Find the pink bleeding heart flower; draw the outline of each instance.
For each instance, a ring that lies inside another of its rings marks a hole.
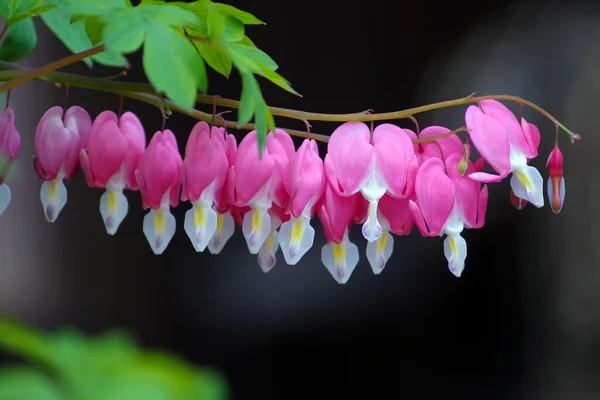
[[[527,124],[527,128],[529,129],[528,137],[530,137],[532,145],[536,150],[539,147],[540,141],[540,133],[538,129],[535,125],[531,124]],[[510,200],[514,207],[518,210],[522,210],[526,206],[528,202],[526,199],[518,197],[514,192],[515,191],[511,188],[510,196]],[[528,165],[531,160],[531,158],[528,158],[527,161]],[[524,131],[526,129],[524,126]]]
[[[234,168],[237,151],[237,144],[234,135],[226,133],[225,129],[213,126],[211,132],[212,136],[218,134],[224,137],[224,145],[228,168],[225,181],[220,190],[215,191],[214,207],[217,212],[217,222],[215,232],[211,237],[207,246],[211,254],[219,254],[225,245],[234,233],[236,224],[241,225],[242,221],[239,208],[232,204],[235,188],[235,177]]]
[[[206,122],[199,122],[194,127],[188,139],[186,146],[182,169],[182,190],[181,201],[189,200],[192,204],[192,208],[186,213],[184,226],[187,234],[197,252],[204,251],[214,233],[217,229],[218,221],[217,213],[213,208],[217,195],[221,191],[226,181],[229,168],[223,131],[216,127],[210,128]]]
[[[268,211],[273,203],[281,207],[286,207],[289,198],[283,185],[283,178],[289,163],[295,152],[293,141],[287,132],[278,129],[267,134],[265,147],[261,159],[257,150],[257,133],[253,131],[246,135],[239,145],[234,166],[235,184],[232,197],[234,205],[239,207],[250,206],[253,210],[245,214],[243,218],[242,230],[251,254],[257,254],[271,232],[271,221]]]
[[[0,112],[0,153],[2,168],[0,175],[0,215],[2,215],[10,203],[12,198],[11,190],[5,181],[9,171],[15,159],[18,157],[21,145],[21,139],[14,123],[14,113],[11,108],[7,107]]]
[[[434,157],[446,159],[449,156],[454,153],[462,153],[464,148],[463,144],[459,137],[455,135],[451,135],[436,139],[435,142],[423,142],[414,144],[415,150],[419,163],[419,164],[430,157]],[[442,135],[451,132],[451,130],[445,127],[439,126],[430,126],[423,129],[418,136],[412,131],[407,129],[403,129],[411,139],[423,139],[434,136]]]
[[[41,188],[40,196],[45,215],[49,222],[54,222],[67,202],[67,191],[63,179],[72,180],[79,165],[79,154],[87,139],[92,123],[90,116],[83,108],[76,106],[71,107],[64,112],[62,107],[54,106],[46,112],[38,124],[35,135],[35,144],[36,156],[34,160],[34,167],[39,177],[44,181]]]
[[[280,233],[277,229],[284,223],[290,220],[290,215],[285,212],[285,208],[279,206],[274,203],[268,211],[271,223],[271,229],[269,235],[259,250],[257,260],[260,267],[264,273],[269,272],[276,264],[276,253],[279,248],[279,241]]]
[[[321,261],[339,285],[347,282],[359,261],[359,254],[358,247],[349,240],[349,229],[352,222],[357,219],[361,219],[361,213],[357,212],[358,202],[363,196],[359,193],[349,196],[341,196],[337,192],[328,182],[317,210],[318,216],[323,226],[327,243],[322,249],[321,254]]]
[[[377,240],[383,231],[377,217],[378,200],[387,193],[396,198],[406,198],[411,195],[413,188],[414,176],[418,167],[418,162],[411,139],[404,131],[395,125],[383,124],[374,129],[372,136],[367,125],[361,122],[347,122],[338,127],[331,136],[328,145],[328,153],[324,160],[325,173],[332,188],[341,196],[350,196],[360,192],[369,202],[368,217],[362,228],[363,236],[370,242]]]
[[[367,243],[366,255],[374,274],[380,274],[383,270],[387,262],[391,257],[394,245],[394,239],[391,233],[398,235],[408,235],[412,229],[414,223],[412,215],[409,208],[409,198],[398,199],[386,194],[379,200],[379,213],[378,217],[382,227],[382,234],[376,241]]]
[[[278,238],[287,265],[295,265],[313,245],[315,232],[310,223],[317,204],[321,198],[325,189],[326,179],[324,173],[323,162],[319,155],[317,141],[305,139],[291,160],[285,176],[283,184],[290,198],[289,207],[291,218],[288,222],[284,222],[280,228]]]
[[[105,226],[106,232],[111,235],[115,234],[128,212],[128,204],[127,199],[123,193],[123,189],[134,190],[139,190],[135,177],[135,170],[146,146],[146,138],[143,126],[135,114],[128,112],[124,113],[120,118],[112,111],[104,111],[97,116],[92,125],[86,143],[79,156],[81,166],[89,186],[99,188],[107,188],[100,198],[100,210]]]
[[[142,197],[142,204],[144,209],[152,209],[144,218],[143,225],[143,231],[152,249],[155,254],[162,254],[168,245],[175,232],[176,222],[170,211],[170,207],[176,207],[179,202],[179,194],[181,183],[181,170],[183,161],[179,152],[174,134],[168,129],[163,132],[156,132],[141,157],[135,173],[136,178]]]
[[[536,158],[539,142],[532,131],[531,125],[522,117],[521,124],[507,107],[494,100],[485,100],[480,102],[481,108],[471,105],[466,112],[465,119],[471,140],[481,155],[499,175],[495,175],[484,172],[474,172],[470,177],[475,180],[482,182],[498,182],[512,173],[511,182],[511,187],[515,195],[532,203],[537,207],[542,207],[544,203],[542,191],[543,181],[539,171],[534,167],[528,165],[528,159]]]
[[[547,185],[547,192],[553,212],[557,214],[560,212],[563,206],[565,195],[565,181],[563,175],[563,156],[557,144],[555,145],[548,158],[546,166],[550,168],[550,174]]]

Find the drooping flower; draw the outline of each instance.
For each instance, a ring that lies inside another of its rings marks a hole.
[[[11,201],[12,197],[11,191],[5,180],[12,164],[19,154],[21,143],[21,138],[14,124],[14,113],[11,108],[7,107],[0,112],[0,162],[2,166],[0,173],[0,216],[4,213]]]
[[[289,198],[283,185],[283,177],[287,167],[295,152],[293,141],[287,132],[278,129],[267,134],[265,147],[261,159],[257,151],[257,136],[256,131],[252,131],[241,141],[236,156],[235,167],[235,185],[233,189],[233,204],[239,207],[250,206],[253,210],[245,214],[243,218],[242,230],[251,254],[257,254],[271,232],[271,221],[268,211],[273,203],[281,207],[286,207]]]
[[[46,112],[38,124],[35,135],[35,143],[36,157],[34,161],[34,167],[39,177],[44,181],[41,188],[40,196],[45,215],[49,222],[54,222],[57,218],[67,201],[67,191],[63,181],[65,179],[69,180],[73,178],[79,164],[79,154],[87,139],[92,123],[90,116],[82,107],[72,106],[64,112],[63,107],[55,106]]]
[[[531,127],[523,117],[520,124],[511,111],[500,103],[493,100],[485,100],[480,102],[481,108],[471,105],[466,112],[465,119],[471,140],[479,152],[499,175],[495,175],[484,172],[476,172],[470,175],[472,179],[482,182],[498,182],[512,173],[511,182],[511,187],[516,196],[529,201],[537,207],[542,207],[544,203],[543,192],[543,180],[536,168],[528,165],[528,160],[537,157],[537,147]]]
[[[547,184],[547,192],[551,207],[554,213],[557,214],[561,211],[564,201],[565,195],[565,181],[563,175],[563,157],[562,153],[556,144],[549,156],[546,166],[550,168],[550,173]]]
[[[526,199],[518,197],[514,192],[514,191],[511,187],[510,196],[510,200],[514,207],[518,210],[522,210],[526,206],[528,202]],[[540,133],[537,127],[532,124],[528,124],[531,141],[533,147],[537,149],[540,143]],[[527,159],[527,165],[531,161],[531,157]]]
[[[488,196],[487,187],[480,188],[480,183],[469,179],[467,175],[462,176],[458,166],[462,155],[454,152],[446,161],[445,166],[441,159],[434,157],[427,159],[420,165],[415,184],[415,201],[410,200],[409,206],[417,226],[422,235],[431,237],[445,234],[444,251],[450,271],[459,278],[462,273],[467,253],[466,241],[460,235],[464,228],[480,228],[484,222]],[[468,174],[475,173],[475,167],[470,162]]]
[[[264,273],[269,272],[276,264],[276,254],[279,247],[279,238],[281,234],[281,229],[278,230],[283,223],[289,221],[290,215],[286,213],[284,208],[280,207],[275,204],[274,203],[268,211],[271,223],[271,230],[269,235],[259,250],[257,260],[260,267]]]
[[[452,135],[438,138],[433,141],[417,143],[413,144],[417,158],[420,164],[426,159],[431,157],[446,158],[453,153],[463,153],[464,145],[458,136]],[[412,131],[408,129],[402,129],[411,139],[423,139],[445,134],[446,134],[452,131],[446,127],[438,126],[428,126],[421,131],[418,136]]]
[[[196,251],[204,251],[210,240],[217,229],[218,220],[217,212],[212,208],[217,195],[221,191],[225,183],[229,168],[225,145],[225,140],[222,128],[213,127],[212,130],[206,122],[199,122],[194,127],[188,139],[182,169],[183,176],[181,201],[189,200],[192,204],[192,208],[186,213],[184,227]]]
[[[382,234],[376,241],[367,243],[366,255],[374,274],[380,274],[389,260],[392,254],[394,245],[394,239],[391,233],[398,235],[408,235],[412,229],[414,223],[412,215],[409,209],[409,199],[396,199],[391,196],[386,194],[379,200],[379,213],[378,217],[382,227]]]
[[[324,174],[323,163],[319,155],[317,143],[313,140],[305,139],[292,159],[287,170],[284,180],[284,186],[290,198],[289,206],[290,220],[282,224],[279,233],[278,238],[286,263],[294,266],[313,245],[315,232],[310,223],[317,205],[325,189],[326,179]]]
[[[176,222],[170,211],[170,207],[176,207],[179,202],[179,194],[181,183],[181,177],[182,159],[178,149],[175,137],[171,131],[167,129],[163,132],[156,132],[141,157],[135,173],[137,182],[142,196],[142,205],[144,209],[152,209],[144,218],[143,225],[143,231],[152,249],[155,254],[162,254],[168,245],[175,232]]]
[[[358,248],[354,243],[350,242],[348,235],[351,223],[360,220],[364,220],[359,215],[358,202],[363,196],[359,193],[349,196],[341,196],[327,182],[317,213],[323,227],[327,243],[322,247],[321,254],[321,260],[324,265],[338,283],[343,284],[347,282],[359,261],[359,253]]]
[[[138,185],[135,178],[135,170],[146,145],[146,138],[143,126],[135,114],[128,112],[124,113],[119,119],[113,111],[104,111],[97,116],[92,125],[85,145],[80,154],[80,163],[87,182],[90,187],[101,188],[106,188],[100,199],[100,212],[104,222],[106,232],[111,235],[115,234],[128,212],[128,204],[127,199],[123,193],[123,189],[138,190]]]
[[[235,137],[231,134],[227,134],[224,128],[219,128],[213,127],[213,129],[225,136],[225,150],[228,162],[228,170],[225,182],[221,189],[215,193],[215,202],[214,207],[217,212],[217,227],[207,246],[211,254],[219,254],[225,245],[234,233],[236,224],[241,225],[242,221],[239,208],[232,204],[235,190],[235,177],[234,168],[237,151],[237,145]]]
[[[382,228],[377,216],[377,210],[379,199],[387,193],[396,198],[407,198],[412,194],[414,176],[418,167],[418,162],[411,139],[401,128],[390,124],[383,124],[376,127],[372,135],[367,125],[360,122],[347,122],[338,127],[331,136],[328,145],[328,152],[324,162],[326,176],[332,188],[340,196],[350,196],[360,192],[369,202],[368,217],[362,228],[363,235],[370,243],[376,240],[381,236]]]

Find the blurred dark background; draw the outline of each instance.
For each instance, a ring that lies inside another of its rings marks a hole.
[[[227,375],[235,399],[346,398],[364,392],[365,398],[442,395],[461,399],[588,399],[600,397],[600,264],[598,195],[600,188],[596,165],[600,139],[597,135],[600,82],[600,1],[578,2],[481,1],[477,2],[383,1],[354,2],[305,0],[301,2],[271,1],[225,1],[257,16],[269,25],[247,28],[248,35],[280,65],[280,71],[304,97],[299,99],[262,80],[264,93],[269,105],[324,112],[391,111],[472,94],[510,94],[524,97],[544,107],[584,138],[573,146],[561,135],[567,193],[564,210],[556,217],[549,207],[516,211],[509,202],[509,181],[492,186],[485,228],[466,232],[469,251],[464,275],[458,280],[448,271],[441,238],[421,238],[415,228],[410,236],[397,238],[393,256],[381,276],[374,276],[364,254],[366,243],[355,228],[350,238],[359,245],[362,259],[347,285],[338,285],[320,262],[320,249],[325,241],[317,218],[315,246],[296,267],[286,266],[280,253],[277,266],[265,275],[247,250],[240,228],[219,257],[195,252],[182,228],[187,203],[174,211],[180,228],[164,255],[154,256],[141,230],[143,213],[138,193],[128,193],[130,212],[115,238],[106,235],[97,206],[102,190],[88,188],[81,173],[68,185],[69,201],[55,224],[46,223],[39,200],[40,183],[30,163],[36,122],[50,106],[63,104],[64,91],[38,81],[14,92],[11,99],[24,143],[13,188],[13,200],[0,225],[0,311],[46,329],[73,325],[91,334],[122,327],[132,330],[144,345],[170,350],[197,364],[215,366]],[[117,110],[118,97],[72,88],[68,103],[85,106],[93,117],[105,109]],[[523,115],[543,132],[540,157],[532,162],[546,177],[545,161],[554,141],[554,125],[527,108]],[[41,65],[68,53],[39,22],[40,44],[28,65]],[[462,125],[465,106],[418,115],[421,127],[433,124],[456,128]],[[149,135],[160,129],[161,117],[157,109],[126,99],[123,108],[138,113]],[[208,92],[239,99],[240,81],[234,72],[229,80],[212,73]],[[181,151],[194,120],[175,114],[166,125],[178,135]],[[82,63],[66,70],[106,77],[119,71],[98,66],[89,72]],[[133,66],[127,79],[143,81],[140,57],[130,56]],[[276,119],[281,127],[303,129],[302,122]],[[330,133],[336,125],[313,123],[314,132]],[[411,121],[396,121],[404,127],[413,127]]]

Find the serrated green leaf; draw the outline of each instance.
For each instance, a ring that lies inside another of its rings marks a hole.
[[[155,22],[148,22],[143,55],[143,66],[149,81],[157,91],[163,92],[172,100],[186,110],[192,109],[195,103],[197,88],[205,92],[207,88],[207,80],[205,67],[202,59],[192,43],[173,29]]]
[[[35,48],[37,44],[37,36],[34,24],[32,19],[26,19],[9,27],[0,50],[0,60],[11,62],[19,61],[28,57]]]
[[[65,394],[61,392],[52,379],[44,375],[35,369],[19,366],[7,367],[0,371],[0,400],[30,399],[33,400],[64,400],[67,398]]]
[[[216,3],[215,5],[218,10],[221,14],[228,15],[232,16],[239,20],[244,24],[249,25],[261,25],[265,23],[257,18],[253,15],[247,12],[238,9],[228,4]]]
[[[192,42],[196,47],[203,58],[208,64],[213,69],[226,77],[229,77],[232,67],[232,62],[229,55],[221,46],[199,40],[192,40]]]
[[[93,46],[87,35],[84,20],[80,20],[72,24],[70,22],[71,15],[67,14],[59,7],[47,11],[40,16],[48,27],[63,43],[68,49],[74,53],[85,51]],[[90,58],[81,60],[91,68],[93,60],[105,65],[121,67],[128,65],[127,61],[121,54],[109,49]]]
[[[19,14],[23,14],[29,10],[39,6],[42,0],[0,0],[0,13],[4,18],[7,22],[8,21],[15,16]]]
[[[119,14],[121,18],[117,17],[104,27],[103,34],[104,44],[110,49],[123,53],[131,53],[137,51],[142,45],[146,32],[147,22],[142,19],[136,18],[132,11],[128,11]]]
[[[274,71],[278,69],[278,65],[264,52],[258,48],[239,43],[227,43],[226,45],[233,59],[235,58],[239,60],[239,67],[251,70],[253,69],[258,70],[255,66],[259,64],[270,70]]]

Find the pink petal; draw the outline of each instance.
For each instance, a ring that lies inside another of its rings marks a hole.
[[[531,159],[537,157],[538,153],[538,149],[540,142],[540,133],[536,126],[527,122],[524,117],[521,120],[521,126],[524,138],[525,138],[527,145],[522,148],[527,151],[521,152],[526,158]]]
[[[37,127],[35,135],[35,148],[37,156],[36,161],[39,170],[44,170],[47,180],[54,180],[57,176],[64,159],[69,154],[73,147],[79,148],[79,136],[64,127],[62,120],[63,108],[56,106],[48,110],[41,119]]]
[[[455,197],[459,213],[464,223],[471,227],[480,227],[478,216],[480,212],[480,198],[481,184],[471,179],[468,175],[474,172],[474,168],[473,163],[469,162],[466,174],[461,176],[458,166],[463,155],[454,153],[446,160],[446,168],[449,176],[454,182],[456,190]]]
[[[295,149],[293,141],[287,132],[276,128],[275,132],[271,132],[267,135],[266,142],[266,149],[273,158],[274,162],[274,166],[271,184],[269,192],[269,197],[277,204],[282,207],[287,207],[289,200],[289,196],[285,189],[283,182],[285,174],[288,168],[289,164],[295,153]]]
[[[380,200],[378,206],[379,210],[389,223],[391,232],[397,235],[408,235],[413,227],[414,223],[413,217],[409,207],[409,199],[396,199],[386,194]]]
[[[441,159],[435,158],[429,158],[420,166],[416,177],[415,188],[416,203],[411,201],[409,205],[416,223],[423,236],[435,236],[439,235],[454,206],[455,198],[455,187],[452,179],[446,175],[444,165]]]
[[[331,135],[328,144],[328,152],[327,157],[331,164],[329,167],[325,166],[325,171],[333,189],[340,195],[349,196],[359,191],[370,176],[372,167],[373,147],[370,142],[370,130],[368,126],[361,122],[347,122],[338,127]]]
[[[87,138],[91,129],[92,121],[88,113],[82,108],[78,106],[72,106],[65,112],[64,119],[64,125],[69,131],[73,137],[68,151],[65,155],[62,165],[62,169],[67,179],[73,179],[74,176],[79,165],[79,155],[80,151],[87,142]],[[76,136],[79,140],[74,140]]]
[[[197,201],[209,185],[214,182],[213,188],[215,192],[220,190],[225,182],[229,168],[224,146],[224,139],[219,139],[217,135],[211,136],[208,125],[204,122],[199,122],[193,129],[190,135],[186,149],[184,164],[186,165],[183,172],[184,192],[182,196],[193,202]]]
[[[14,111],[10,108],[6,108],[0,112],[0,151],[7,159],[11,157],[17,158],[21,145],[21,139],[19,134],[14,125]]]
[[[377,176],[390,194],[398,198],[410,196],[410,194],[407,190],[407,179],[410,164],[414,157],[414,149],[411,139],[403,130],[396,126],[391,124],[383,124],[376,127],[373,133],[374,153],[374,165]]]
[[[453,135],[437,139],[436,140],[437,144],[433,142],[429,142],[421,143],[423,150],[423,158],[426,159],[432,157],[441,157],[440,147],[442,151],[445,159],[454,153],[458,153],[462,154],[463,150],[463,143],[457,135]],[[451,132],[450,129],[440,126],[429,126],[421,131],[419,138],[425,138],[439,135]]]
[[[146,145],[146,136],[143,126],[137,116],[131,112],[125,112],[120,118],[119,123],[119,127],[121,131],[127,139],[128,145],[128,149],[124,164],[127,183],[127,189],[132,190],[138,190],[134,172],[137,167],[139,160],[145,149]]]
[[[507,176],[511,172],[510,157],[510,144],[508,134],[503,125],[493,118],[483,113],[478,109],[471,106],[467,111],[466,121],[468,125],[472,123],[469,134],[471,140],[480,154],[494,170],[501,175],[497,178],[492,178],[500,180]],[[485,181],[493,181],[483,179],[491,179],[490,174],[480,173],[474,173],[471,177],[478,180]]]
[[[531,149],[526,137],[520,124],[515,116],[506,106],[499,102],[494,100],[482,100],[480,104],[485,114],[493,118],[501,124],[508,134],[510,142],[515,149],[527,157],[531,153]]]
[[[321,197],[325,189],[326,180],[324,174],[323,162],[319,155],[317,143],[313,140],[305,139],[292,160],[287,171],[284,181],[284,185],[290,197],[290,208],[291,214],[294,218],[298,218],[302,213],[308,204],[314,205]]]
[[[159,131],[155,133],[140,160],[137,171],[138,177],[138,182],[145,204],[144,208],[151,208],[155,209],[160,208],[162,199],[166,192],[172,188],[178,202],[179,195],[178,191],[181,178],[181,156],[177,157],[178,153],[174,153],[173,145],[167,134],[170,131],[166,130],[164,134]],[[173,193],[170,193],[170,202],[173,207],[175,202]]]
[[[326,238],[328,243],[334,242],[341,243],[347,228],[356,212],[356,202],[357,196],[362,196],[359,194],[352,196],[341,196],[327,183],[323,196],[321,200],[321,204],[317,211],[318,216],[323,226]]]
[[[252,200],[263,186],[268,182],[272,175],[275,164],[273,157],[269,153],[267,148],[263,153],[262,159],[259,159],[257,148],[257,142],[256,131],[252,131],[245,136],[240,144],[236,155],[235,166],[235,197],[236,205],[240,206],[249,205]]]
[[[93,173],[93,183],[95,187],[105,187],[111,177],[119,171],[126,157],[128,148],[128,143],[126,138],[118,127],[118,120],[116,114],[111,111],[103,111],[95,120],[89,133],[85,149],[89,158],[90,168]],[[92,177],[86,177],[89,183]]]

